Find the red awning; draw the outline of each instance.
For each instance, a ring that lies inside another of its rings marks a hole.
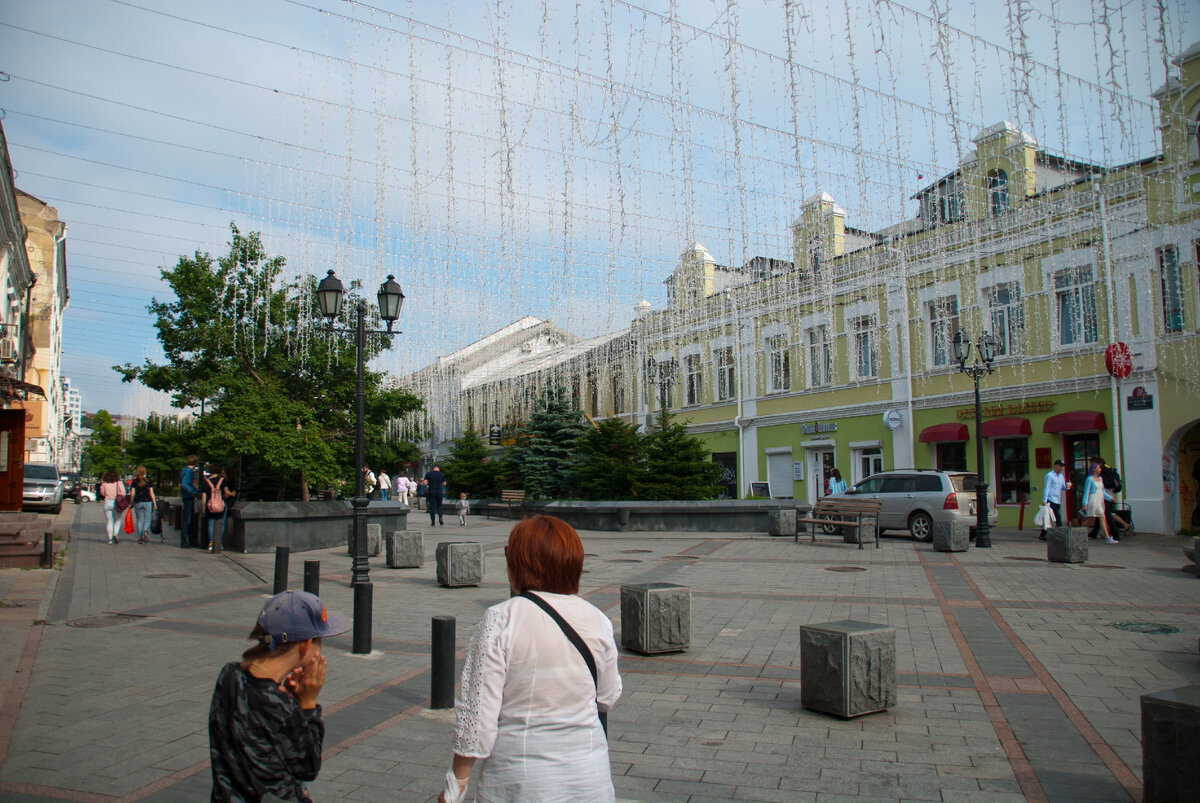
[[[1031,436],[1032,432],[1029,420],[1025,418],[1015,417],[1002,417],[982,422],[982,438],[1020,437],[1025,436]]]
[[[965,424],[957,423],[945,423],[927,427],[920,432],[919,441],[923,443],[930,442],[965,441],[969,440],[968,428]]]
[[[1043,433],[1083,432],[1102,431],[1107,430],[1106,419],[1102,412],[1092,411],[1075,411],[1056,415],[1046,419],[1043,425]]]

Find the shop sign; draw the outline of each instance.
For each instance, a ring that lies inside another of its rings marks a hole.
[[[1127,399],[1127,410],[1131,411],[1140,410],[1149,410],[1153,409],[1153,394],[1147,394],[1144,386],[1137,386],[1133,390],[1131,395]]]
[[[982,417],[996,417],[1051,412],[1054,408],[1057,402],[1048,400],[1032,401],[994,404],[982,406]],[[975,408],[958,408],[954,416],[959,420],[973,420],[975,416]]]
[[[793,477],[794,481],[804,481],[804,463],[802,462],[793,462]]]
[[[801,424],[801,428],[802,434],[815,434],[836,432],[838,426],[836,421],[830,422],[810,422]]]
[[[1108,373],[1115,378],[1121,379],[1129,377],[1132,371],[1133,364],[1131,352],[1126,344],[1118,341],[1107,346],[1105,353],[1105,363]]]
[[[899,410],[893,409],[889,409],[883,413],[883,421],[886,428],[891,431],[897,431],[903,424],[903,415]]]

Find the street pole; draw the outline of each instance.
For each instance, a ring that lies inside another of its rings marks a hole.
[[[353,590],[353,629],[352,652],[356,654],[366,654],[371,652],[372,632],[372,602],[373,588],[369,580],[369,567],[367,555],[367,507],[370,501],[366,498],[364,473],[365,461],[365,399],[364,366],[365,335],[364,322],[366,310],[365,299],[357,303],[356,339],[356,358],[355,495],[352,501],[353,513],[353,553],[351,583]]]
[[[980,383],[981,373],[973,370],[975,407],[975,434],[977,457],[977,481],[976,485],[977,507],[976,537],[975,542],[976,548],[991,548],[989,517],[987,498],[987,491],[988,485],[985,480],[984,467],[984,450],[981,430],[982,424],[982,410],[980,392]]]

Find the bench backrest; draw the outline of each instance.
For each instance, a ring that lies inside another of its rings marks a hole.
[[[826,513],[877,513],[881,507],[881,500],[877,498],[863,498],[859,499],[843,497],[823,497],[817,501],[813,509],[813,514]]]
[[[523,502],[526,495],[525,490],[502,490],[500,498],[501,502]]]

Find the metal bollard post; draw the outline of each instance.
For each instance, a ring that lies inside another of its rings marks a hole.
[[[456,620],[454,616],[436,616],[432,618],[431,666],[431,709],[445,709],[454,707],[455,634]]]
[[[373,585],[369,582],[364,582],[353,586],[353,625],[352,654],[369,654],[372,650],[372,621]]]
[[[53,568],[53,558],[54,554],[53,541],[54,537],[52,532],[44,532],[43,555],[41,561],[44,568]]]
[[[319,596],[320,574],[320,560],[306,560],[304,563],[304,590],[309,593]]]
[[[280,594],[287,590],[288,586],[288,568],[289,564],[290,548],[286,546],[275,546],[275,553],[274,582],[274,589],[273,594]]]

